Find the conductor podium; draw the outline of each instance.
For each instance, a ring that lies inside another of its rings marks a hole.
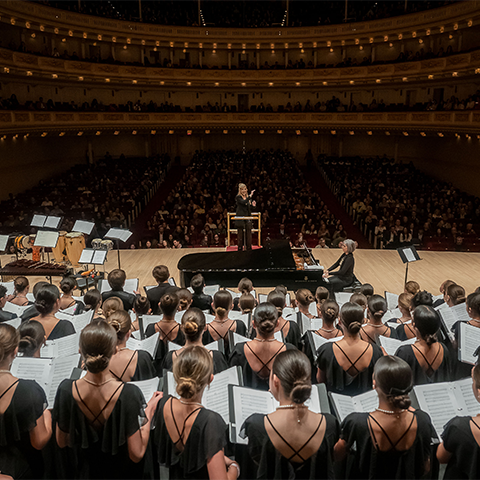
[[[267,241],[263,248],[242,252],[226,252],[194,253],[182,257],[178,263],[182,287],[189,286],[191,278],[200,272],[204,277],[206,284],[219,284],[223,286],[236,286],[241,278],[248,276],[257,287],[267,287],[281,284],[286,286],[289,290],[295,290],[299,288],[308,288],[312,289],[324,284],[322,277],[323,268],[318,266],[307,248],[300,250],[294,254],[287,240]],[[310,264],[307,268],[304,264]]]

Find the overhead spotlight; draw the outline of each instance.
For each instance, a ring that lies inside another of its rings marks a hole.
[[[260,135],[261,134],[264,134],[265,133],[263,129],[259,130]]]
[[[114,135],[119,135],[120,131],[116,130],[115,132],[114,130]]]
[[[84,132],[83,131],[79,131],[77,134],[77,136],[82,136]]]
[[[132,132],[132,135],[136,135],[137,133],[136,129],[135,131],[134,129]]]
[[[281,129],[277,129],[277,134],[282,134],[282,130]]]
[[[367,131],[367,135],[371,136],[373,133],[372,131]]]
[[[388,131],[385,131],[385,133],[388,137],[389,136],[392,134]]]
[[[426,133],[424,132],[420,132],[420,135],[423,137],[427,136],[426,135]]]
[[[46,137],[48,134],[48,132],[43,132],[41,135],[41,137]]]
[[[187,135],[190,136],[192,135],[192,130],[187,130]]]
[[[313,130],[313,134],[317,135],[319,132],[318,130]]]
[[[102,132],[101,131],[97,131],[96,134],[97,136],[101,135]]]
[[[210,130],[208,129],[206,129],[205,132],[205,134],[210,134]]]
[[[174,130],[169,130],[168,134],[169,133],[170,134],[174,134]]]
[[[352,136],[356,133],[352,130],[353,131],[349,131],[349,134]]]
[[[438,132],[437,135],[440,137],[444,137],[444,134],[442,132]]]
[[[301,135],[301,131],[300,130],[296,130],[296,135]]]
[[[403,134],[405,136],[409,136],[409,133],[406,131],[404,131]]]
[[[223,134],[228,134],[228,130],[226,129],[224,129],[223,132]],[[246,131],[244,130],[242,130],[242,133],[246,133]]]
[[[336,130],[331,130],[331,134],[334,135],[336,135],[337,131],[336,133]]]
[[[59,135],[61,137],[65,135],[65,132],[60,132]]]

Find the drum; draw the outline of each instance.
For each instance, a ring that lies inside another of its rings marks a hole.
[[[93,249],[100,249],[101,247],[101,245],[102,239],[98,238],[92,240],[91,245]]]
[[[113,250],[113,241],[111,240],[102,240],[101,242],[100,249],[103,250],[108,251]]]
[[[67,233],[66,231],[60,231],[58,241],[56,247],[52,248],[52,252],[55,260],[57,263],[64,262],[66,259],[66,248],[65,237]]]
[[[79,232],[70,232],[65,235],[65,242],[66,252],[68,259],[73,267],[78,267],[79,265],[78,261],[85,246],[85,240],[83,234]]]
[[[23,235],[17,235],[19,236],[15,237],[13,245],[14,245],[15,249],[18,253],[24,252],[28,247],[29,249],[29,236]]]

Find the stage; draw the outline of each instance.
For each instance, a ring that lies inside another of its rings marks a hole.
[[[409,268],[409,279],[419,282],[422,288],[430,291],[434,294],[438,294],[438,288],[445,279],[450,279],[463,286],[466,290],[467,294],[473,292],[480,284],[480,253],[470,253],[418,251],[422,260],[411,264]],[[402,293],[405,273],[405,267],[396,251],[367,249],[358,249],[354,254],[356,262],[355,273],[358,279],[363,283],[371,283],[374,287],[376,292],[381,293],[385,290],[395,293]],[[163,264],[167,266],[178,284],[180,280],[177,264],[182,257],[192,253],[225,252],[225,248],[205,248],[201,249],[189,249],[121,250],[121,266],[127,273],[128,278],[138,277],[140,286],[155,284],[150,272],[155,265]],[[323,266],[328,267],[334,263],[342,253],[340,249],[312,249],[313,254]],[[117,267],[117,251],[110,251],[108,256],[105,268],[107,272]],[[2,266],[11,261],[11,255],[0,255]],[[45,280],[45,277],[29,277],[32,286],[38,280]],[[268,292],[269,288],[257,288],[262,293]],[[59,279],[54,277],[54,282],[58,283]]]

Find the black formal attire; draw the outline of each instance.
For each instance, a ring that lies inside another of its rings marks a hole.
[[[110,370],[111,373],[119,380],[124,382],[133,381],[138,381],[147,380],[156,377],[156,371],[154,367],[154,361],[152,357],[149,352],[142,350],[134,350],[121,375],[119,376]],[[137,362],[135,371],[131,379],[124,377],[125,374],[128,368],[136,356],[137,358]]]
[[[221,416],[216,412],[200,407],[189,434],[183,446],[183,452],[176,448],[176,444],[173,442],[167,429],[164,417],[164,407],[170,411],[171,405],[164,406],[173,397],[169,395],[162,398],[158,404],[156,413],[154,418],[155,428],[152,432],[154,445],[160,465],[169,468],[169,479],[209,479],[207,463],[211,458],[225,447],[227,443],[227,432],[228,428]],[[180,424],[176,433],[180,434],[184,426]]]
[[[292,462],[278,451],[271,441],[265,428],[265,416],[269,421],[268,416],[260,414],[252,414],[245,422],[243,428],[248,439],[248,453],[257,466],[256,479],[334,479],[333,462],[333,449],[339,437],[339,424],[335,417],[329,414],[322,415],[319,419],[318,429],[326,421],[326,426],[323,440],[318,451],[302,462]],[[315,434],[304,447],[311,441],[315,439]],[[295,450],[290,447],[292,455]],[[301,449],[298,453],[303,457]],[[284,442],[289,445],[285,439]]]
[[[103,425],[98,421],[92,424],[83,413],[73,395],[73,391],[76,387],[74,380],[66,379],[60,385],[56,395],[54,408],[52,413],[54,429],[57,424],[61,430],[69,435],[69,446],[61,449],[59,464],[55,465],[59,472],[59,478],[101,479],[138,478],[151,478],[153,474],[151,451],[148,447],[144,458],[136,464],[130,459],[128,451],[128,438],[138,431],[147,421],[144,409],[146,402],[140,389],[132,384],[126,383],[120,384],[121,391],[110,415]],[[88,402],[81,398],[80,402],[88,409]]]
[[[0,322],[2,322],[16,318],[16,315],[12,313],[0,309]]]
[[[38,311],[35,306],[36,305],[32,305],[24,311],[20,318],[21,318],[21,322],[23,323],[30,320],[35,317],[39,316],[40,313]]]
[[[236,345],[230,356],[229,361],[230,367],[235,366],[241,366],[243,375],[243,385],[247,387],[267,391],[269,390],[269,376],[265,377],[261,377],[257,372],[253,371],[245,355],[245,349],[249,347],[249,342],[244,342]],[[287,350],[296,350],[295,346],[287,343],[280,345],[277,352],[273,357],[273,358],[282,351],[286,351],[282,348],[285,344]],[[264,363],[262,369],[263,370],[268,369],[269,373],[271,371]]]
[[[73,325],[70,321],[66,320],[59,320],[47,338],[47,340],[55,340],[76,333]]]
[[[191,307],[195,307],[201,309],[202,311],[207,310],[211,313],[213,313],[213,310],[211,305],[213,301],[212,297],[209,295],[207,295],[202,292],[203,293],[197,294],[193,293],[192,298],[192,302]]]
[[[44,464],[42,457],[42,452],[34,448],[31,444],[29,432],[36,426],[38,419],[42,416],[47,404],[45,392],[35,381],[19,379],[9,388],[15,388],[10,404],[0,416],[0,471],[4,474],[9,475],[16,479],[31,478],[43,478]],[[9,389],[7,389],[0,397],[4,395]]]
[[[134,302],[136,297],[135,295],[128,292],[124,292],[123,288],[119,290],[113,290],[106,292],[102,293],[102,303],[109,298],[113,297],[117,297],[121,299],[123,304],[126,311],[133,309]]]
[[[446,468],[444,479],[466,479],[475,480],[480,478],[480,447],[477,443],[472,433],[472,428],[479,431],[480,427],[478,420],[474,419],[475,424],[471,425],[472,417],[468,416],[466,417],[455,417],[447,423],[442,434],[445,449],[449,452],[453,454]]]
[[[162,296],[168,293],[176,292],[179,288],[171,285],[167,282],[161,284],[148,290],[146,294],[151,306],[153,315],[158,315],[162,313],[158,304],[161,300]]]
[[[346,441],[353,461],[348,462],[347,472],[345,478],[350,479],[417,479],[423,476],[426,462],[431,455],[431,438],[435,435],[429,416],[420,409],[414,412],[417,424],[416,437],[410,449],[403,451],[396,450],[393,446],[387,451],[380,451],[376,446],[375,436],[370,433],[368,422],[369,418],[373,426],[375,422],[369,413],[350,413],[342,423],[341,428],[342,432],[340,437]]]
[[[350,286],[354,280],[354,270],[355,262],[353,254],[347,254],[343,253],[340,257],[328,270],[329,274],[331,275],[326,283],[326,287],[330,290],[331,293],[342,291],[344,287]],[[339,267],[341,268],[337,271],[331,271]]]
[[[317,351],[317,359],[316,361],[318,368],[325,373],[327,391],[352,396],[367,392],[372,389],[372,378],[375,362],[383,356],[383,351],[375,344],[369,344],[362,355],[366,354],[371,349],[373,349],[370,364],[363,370],[358,372],[355,368],[356,359],[351,359],[347,355],[346,357],[352,365],[348,370],[356,373],[354,376],[343,369],[338,362],[333,351],[333,343],[329,342],[321,346]]]
[[[413,381],[414,385],[428,384],[442,382],[447,382],[452,380],[452,362],[450,354],[447,348],[443,344],[439,342],[440,347],[439,354],[443,351],[443,358],[439,367],[435,370],[431,369],[431,364],[435,363],[435,359],[430,363],[425,359],[427,366],[427,371],[422,367],[418,361],[413,350],[418,348],[414,345],[403,345],[395,352],[395,356],[403,359],[410,365],[413,375]]]
[[[236,220],[236,226],[238,231],[237,235],[238,241],[238,251],[243,250],[244,244],[244,233],[245,235],[245,246],[246,250],[251,250],[252,246],[252,220]],[[251,216],[252,197],[248,196],[245,200],[240,194],[235,197],[236,203],[236,216],[242,217],[243,216]]]

